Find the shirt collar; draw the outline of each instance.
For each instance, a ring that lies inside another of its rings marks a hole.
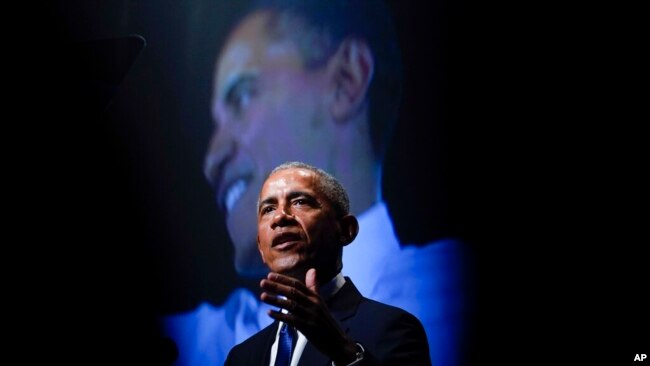
[[[342,288],[346,281],[344,277],[340,271],[334,278],[325,284],[320,287],[319,293],[322,298],[326,300],[332,297]]]

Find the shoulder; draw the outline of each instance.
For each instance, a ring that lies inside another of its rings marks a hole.
[[[339,320],[346,320],[355,324],[363,323],[372,327],[378,326],[382,324],[389,323],[395,319],[404,319],[415,325],[421,325],[420,321],[410,313],[403,309],[398,307],[364,297],[358,290],[350,278],[346,277],[346,283],[330,304],[330,310],[333,310]]]
[[[446,267],[453,265],[457,265],[471,254],[471,249],[469,245],[463,241],[457,238],[442,238],[435,241],[429,242],[423,245],[403,245],[398,255],[400,259],[407,260],[407,263],[411,263],[417,265],[443,265]]]
[[[266,356],[265,352],[260,352],[260,350],[264,350],[268,348],[277,328],[277,323],[272,323],[241,343],[233,347],[230,351],[227,358],[226,365],[243,365],[258,364],[262,361],[258,358]]]
[[[358,313],[358,317],[362,319],[367,318],[378,325],[389,326],[400,325],[417,328],[423,328],[419,319],[409,312],[401,308],[383,303],[370,299],[364,297],[359,304]]]
[[[424,246],[406,246],[392,258],[390,263],[378,274],[376,288],[372,296],[378,299],[388,301],[392,304],[406,307],[418,315],[432,311],[424,302],[438,301],[438,299],[446,299],[452,294],[456,297],[462,295],[462,291],[466,281],[471,278],[473,265],[471,248],[463,242],[455,239],[442,239]]]
[[[191,311],[169,315],[161,319],[161,326],[165,335],[173,339],[179,350],[178,364],[222,364],[231,348],[251,335],[259,331],[261,322],[256,321],[258,308],[254,295],[245,289],[236,289],[228,297],[225,302],[217,306],[204,301]]]

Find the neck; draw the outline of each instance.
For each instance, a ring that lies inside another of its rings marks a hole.
[[[321,268],[316,271],[317,279],[318,284],[323,284],[327,283],[333,279],[341,270],[339,269],[337,270],[332,267],[331,269],[325,268]],[[305,283],[306,275],[308,269],[317,266],[307,266],[303,268],[296,268],[290,271],[285,272],[281,274],[283,274],[291,277],[298,280],[303,283]]]

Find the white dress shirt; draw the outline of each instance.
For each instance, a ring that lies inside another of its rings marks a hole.
[[[341,273],[339,273],[330,281],[319,289],[320,296],[325,300],[330,298],[336,294],[341,289],[345,283],[345,279]],[[295,330],[298,337],[297,341],[292,353],[291,358],[290,366],[297,366],[304,349],[308,341],[304,335],[299,330]],[[271,348],[270,361],[269,366],[274,366],[276,358],[278,346],[280,330],[284,323],[280,321],[276,334],[275,340]],[[281,309],[282,312],[287,313],[286,309]]]

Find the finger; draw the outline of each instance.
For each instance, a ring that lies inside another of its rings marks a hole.
[[[319,288],[316,275],[316,268],[312,268],[307,271],[305,279],[305,283],[306,287],[315,293],[318,293],[318,288]]]
[[[260,281],[260,287],[264,290],[274,294],[281,295],[293,300],[302,304],[306,304],[310,302],[309,298],[302,292],[294,287],[289,286],[265,279]]]
[[[310,291],[303,282],[294,278],[277,273],[272,272],[267,275],[267,279],[276,282],[292,287],[293,287],[306,294],[308,294]]]
[[[280,296],[277,296],[264,292],[260,295],[260,299],[264,302],[270,305],[279,307],[288,311],[292,313],[301,312],[302,310],[297,302]]]
[[[272,310],[268,310],[267,313],[272,319],[278,320],[286,323],[289,325],[297,328],[297,326],[296,326],[298,322],[296,317],[292,314],[288,313],[286,314],[278,311]]]

